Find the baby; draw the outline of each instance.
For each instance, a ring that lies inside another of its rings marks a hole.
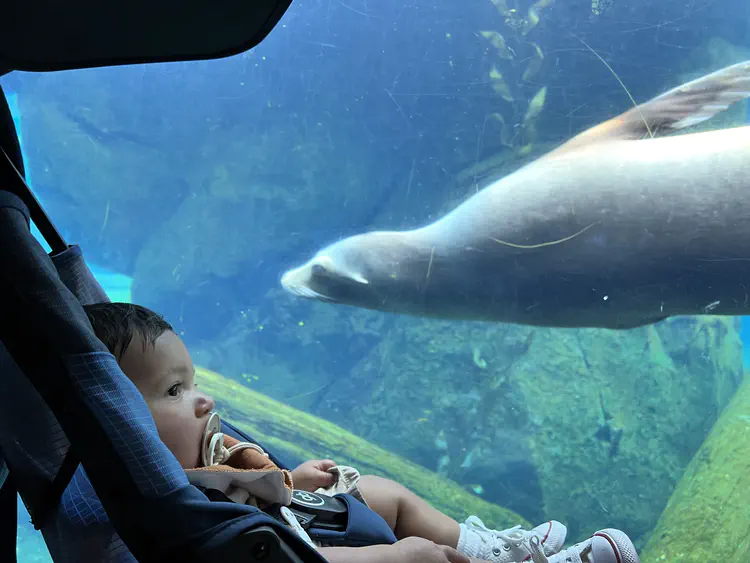
[[[549,521],[529,531],[517,527],[502,531],[488,529],[478,517],[472,516],[460,524],[434,508],[406,488],[390,480],[370,475],[360,476],[353,468],[339,467],[331,460],[309,460],[290,472],[280,469],[267,458],[259,446],[221,435],[213,399],[197,389],[191,357],[181,339],[161,316],[141,306],[123,303],[104,303],[84,307],[97,336],[116,358],[124,374],[133,382],[145,399],[162,440],[189,475],[191,482],[203,483],[230,473],[234,483],[246,482],[244,493],[238,497],[229,495],[230,500],[263,506],[272,502],[289,503],[291,490],[347,492],[363,501],[389,525],[397,539],[397,543],[362,547],[319,547],[319,552],[331,562],[372,563],[381,562],[468,563],[472,561],[508,563],[532,560],[537,563],[640,563],[635,549],[625,533],[612,529],[600,530],[585,541],[561,551],[567,530],[559,521]],[[288,521],[303,537],[305,533],[296,522]]]

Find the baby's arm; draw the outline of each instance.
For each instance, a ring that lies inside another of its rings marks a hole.
[[[393,546],[387,545],[376,545],[378,546],[356,547],[328,547],[319,549],[320,554],[330,563],[378,563],[391,561],[394,563],[400,563],[401,560],[389,556],[388,548]]]

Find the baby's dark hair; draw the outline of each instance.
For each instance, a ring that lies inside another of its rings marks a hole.
[[[156,340],[165,332],[174,331],[173,327],[160,315],[140,305],[114,302],[115,303],[100,303],[83,306],[85,311],[97,337],[101,340],[115,357],[119,361],[136,335],[143,337],[144,347],[148,345],[153,346]]]

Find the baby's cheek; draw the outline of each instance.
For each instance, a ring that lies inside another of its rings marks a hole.
[[[167,447],[178,459],[182,465],[185,452],[185,433],[183,429],[181,432],[179,419],[171,414],[158,411],[152,413],[160,438]]]
[[[161,439],[175,456],[183,468],[194,468],[198,466],[199,448],[199,444],[194,440],[189,439],[190,434],[184,431],[179,432],[170,432]]]
[[[199,465],[200,457],[200,444],[202,437],[203,429],[199,427],[199,422],[190,409],[185,409],[185,402],[168,402],[160,400],[147,401],[161,440],[177,459],[183,468],[194,468]]]

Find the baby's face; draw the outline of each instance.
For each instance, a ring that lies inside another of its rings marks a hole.
[[[140,334],[135,337],[120,360],[121,369],[134,383],[144,397],[156,424],[161,439],[176,457],[183,468],[194,468],[200,465],[201,443],[209,414],[214,408],[214,402],[211,397],[198,391],[194,381],[194,369],[189,353],[180,338],[173,332],[167,331],[157,339],[154,346],[145,345]]]

